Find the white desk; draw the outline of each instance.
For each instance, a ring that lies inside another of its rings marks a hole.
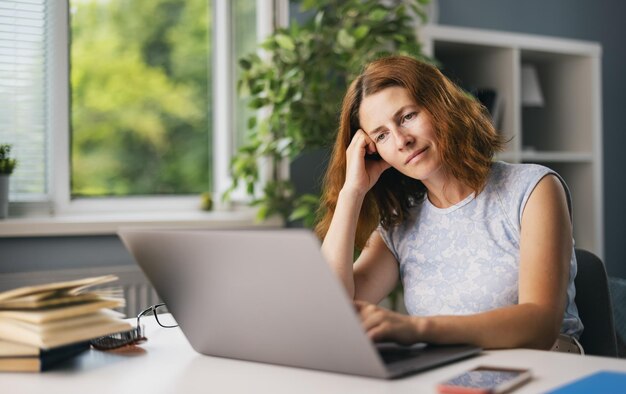
[[[305,393],[408,393],[412,394],[436,392],[435,384],[478,365],[493,365],[513,367],[532,368],[534,379],[513,392],[517,394],[544,392],[575,379],[600,370],[626,371],[626,360],[519,349],[515,350],[488,351],[476,357],[397,380],[388,381],[316,371],[204,356],[196,353],[190,346],[180,330],[159,328],[151,318],[145,320],[149,341],[142,345],[143,352],[132,354],[116,354],[90,350],[62,367],[41,374],[23,373],[0,373],[0,393],[79,393],[83,394],[110,393],[139,393],[143,394],[164,393]]]

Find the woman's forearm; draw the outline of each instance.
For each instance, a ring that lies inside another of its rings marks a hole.
[[[323,255],[335,273],[340,279],[344,285],[350,297],[353,298],[355,292],[353,271],[354,251],[356,229],[359,215],[364,197],[358,193],[343,189],[339,194],[337,204],[330,226],[322,244],[321,250]]]
[[[561,320],[557,316],[559,311],[553,311],[543,306],[528,303],[524,304],[501,308],[479,314],[462,316],[413,317],[417,333],[421,341],[432,343],[470,343],[487,349],[521,347],[543,349],[550,349],[559,333]]]

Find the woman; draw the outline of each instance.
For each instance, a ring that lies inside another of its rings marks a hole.
[[[453,84],[434,67],[408,57],[398,56],[380,59],[369,64],[349,88],[344,98],[338,135],[325,181],[323,204],[324,213],[315,231],[323,239],[322,252],[354,301],[365,330],[372,340],[409,344],[417,342],[474,344],[486,348],[526,347],[549,350],[558,343],[562,350],[578,351],[575,340],[583,330],[574,302],[576,265],[573,249],[571,210],[568,191],[562,179],[552,170],[538,165],[492,162],[493,155],[502,148],[503,142],[492,126],[485,108]],[[405,303],[409,317],[377,306],[396,286],[399,279],[403,282]],[[355,249],[361,252],[353,265]]]

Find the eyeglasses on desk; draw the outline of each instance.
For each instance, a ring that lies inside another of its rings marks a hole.
[[[92,347],[99,350],[112,350],[127,346],[133,346],[138,345],[147,341],[144,328],[141,324],[141,317],[153,315],[159,326],[166,328],[173,328],[178,326],[167,310],[165,303],[160,303],[151,306],[145,309],[137,315],[136,326],[130,330],[97,338],[90,341]]]

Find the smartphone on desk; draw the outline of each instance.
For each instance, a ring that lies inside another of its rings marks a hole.
[[[488,366],[480,366],[441,383],[437,386],[438,392],[442,394],[496,394],[508,392],[530,380],[531,376],[530,370],[526,369],[517,369]]]

